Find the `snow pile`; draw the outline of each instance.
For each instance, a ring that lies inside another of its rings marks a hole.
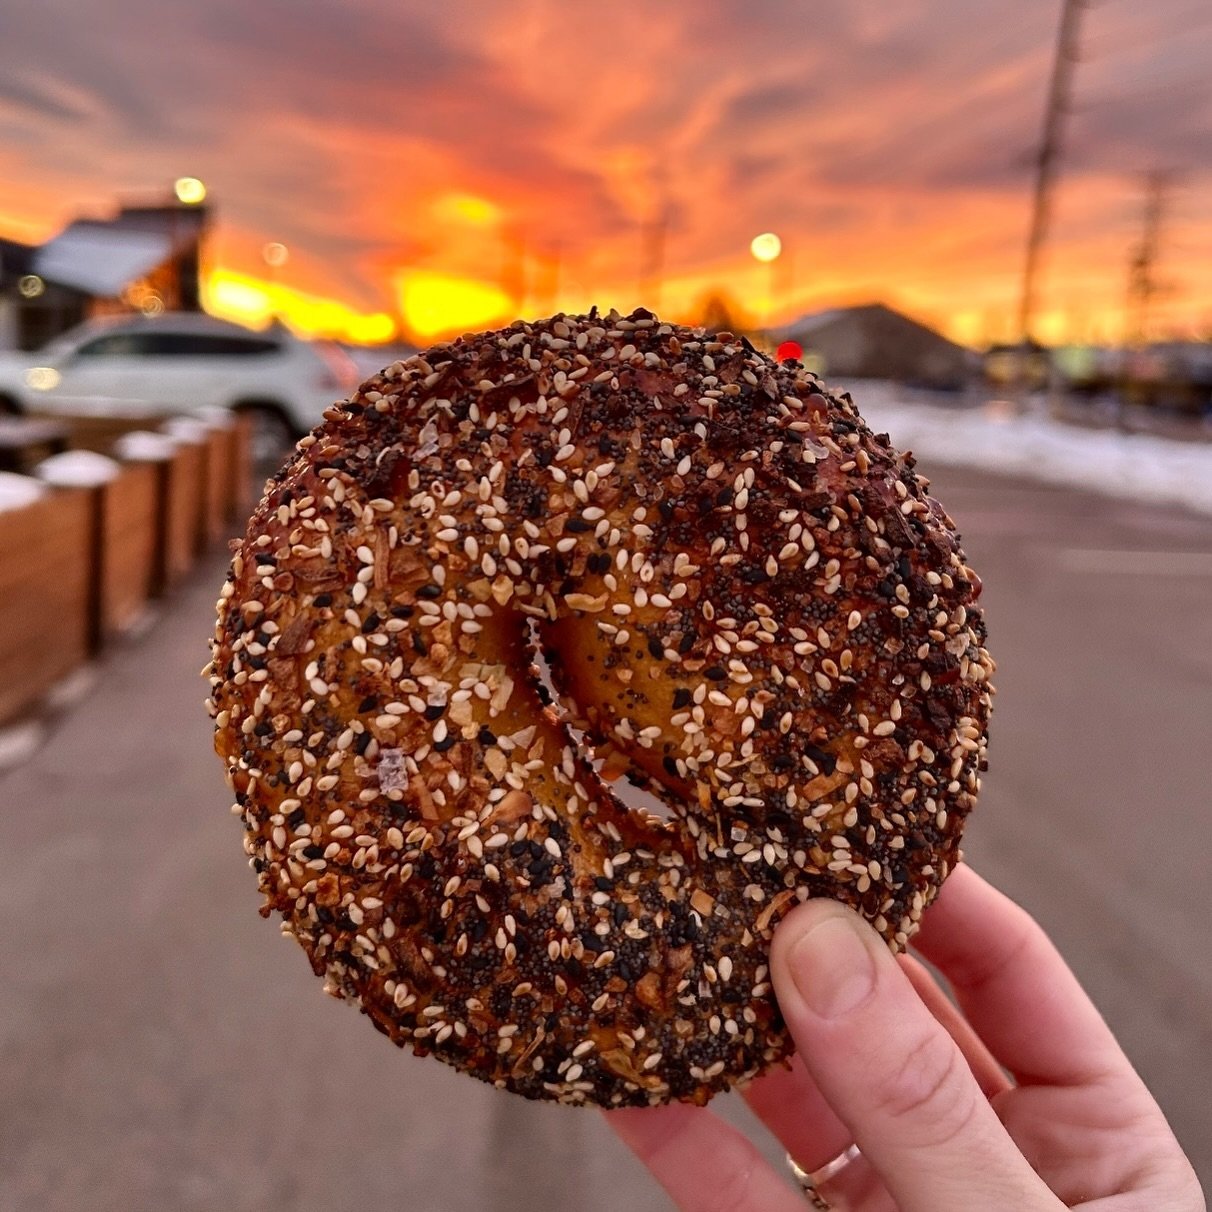
[[[0,472],[0,513],[20,509],[36,501],[47,493],[47,488],[35,478],[8,472]]]
[[[120,475],[121,467],[117,461],[99,453],[81,450],[64,452],[47,457],[34,468],[34,474],[43,482],[60,487],[84,486],[91,487],[107,483]]]
[[[983,408],[945,408],[897,400],[885,384],[867,384],[854,388],[854,397],[866,422],[877,432],[887,431],[896,449],[914,451],[928,476],[930,463],[964,467],[1017,476],[1147,503],[1178,506],[1212,515],[1212,443],[1184,442],[1152,435],[1068,426],[1047,415],[1017,412],[1004,403],[992,402]]]
[[[210,430],[224,431],[232,428],[233,418],[231,412],[227,409],[217,405],[205,405],[194,408],[188,416],[203,421]]]
[[[113,450],[118,457],[128,461],[151,462],[165,462],[172,459],[179,444],[178,440],[168,434],[142,430],[136,430],[120,436],[114,443]]]
[[[182,415],[169,418],[160,427],[161,432],[184,443],[199,444],[206,442],[212,427],[207,421],[197,416]]]

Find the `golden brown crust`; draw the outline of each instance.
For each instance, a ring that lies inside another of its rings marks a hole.
[[[976,578],[964,562],[952,525],[906,458],[796,364],[778,366],[733,336],[676,328],[643,313],[562,317],[462,339],[388,368],[330,414],[268,488],[238,549],[218,610],[210,706],[262,890],[335,995],[355,1001],[390,1038],[525,1096],[614,1106],[707,1098],[785,1058],[791,1047],[768,984],[767,951],[773,926],[796,899],[828,894],[856,907],[895,947],[903,946],[958,855],[959,833],[979,787],[991,690]],[[607,775],[625,771],[670,803],[672,823],[621,806],[595,771],[576,733],[590,739]],[[532,620],[566,709],[545,708],[532,664]]]

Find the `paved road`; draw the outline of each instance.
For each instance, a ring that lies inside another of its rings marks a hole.
[[[217,559],[177,598],[151,633],[109,657],[98,689],[58,722],[50,742],[29,764],[0,780],[0,921],[0,1207],[18,1212],[338,1212],[369,1207],[431,1212],[664,1210],[668,1204],[593,1113],[527,1104],[395,1051],[348,1009],[323,997],[297,949],[261,919],[200,706],[203,642],[221,569]],[[1212,872],[1207,759],[1212,752],[1212,522],[1063,491],[949,472],[935,481],[985,579],[993,648],[1001,666],[990,775],[967,848],[974,862],[1037,913],[1061,943],[1166,1108],[1208,1186],[1212,1179],[1207,1102],[1212,1083],[1212,966],[1205,917]]]

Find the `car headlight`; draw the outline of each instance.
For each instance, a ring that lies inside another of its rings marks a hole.
[[[24,374],[24,381],[31,389],[39,391],[50,391],[57,387],[61,381],[61,373],[51,367],[35,367],[27,370]]]

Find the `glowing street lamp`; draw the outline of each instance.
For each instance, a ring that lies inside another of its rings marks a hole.
[[[763,319],[764,325],[769,326],[770,316],[774,306],[776,262],[782,251],[782,242],[779,236],[773,232],[764,232],[754,237],[750,245],[750,252],[756,260],[769,266],[769,273]]]
[[[779,236],[772,232],[765,232],[754,237],[750,245],[750,251],[754,258],[760,262],[767,263],[775,261],[782,252],[782,242]]]
[[[267,267],[267,272],[271,309],[275,318],[279,315],[281,301],[279,297],[278,272],[289,260],[289,248],[279,241],[271,241],[264,244],[261,251],[262,258]]]
[[[206,188],[202,181],[194,177],[181,177],[174,182],[174,192],[179,202],[185,205],[199,205],[205,200],[207,193]]]

